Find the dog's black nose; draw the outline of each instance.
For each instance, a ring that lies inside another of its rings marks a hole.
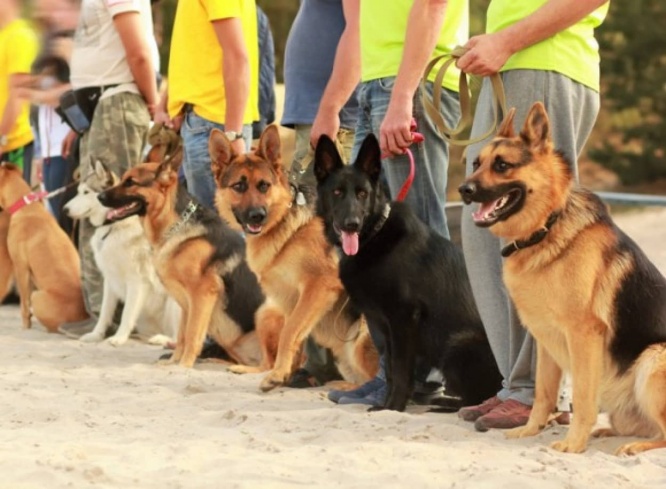
[[[466,182],[459,186],[458,190],[464,202],[467,204],[471,203],[472,198],[477,191],[476,183],[472,182]]]
[[[105,206],[109,207],[108,202],[108,195],[106,191],[102,191],[104,192],[99,193],[97,197],[100,203]]]
[[[263,207],[261,208],[254,208],[249,210],[247,215],[247,219],[250,224],[262,224],[266,217],[266,211]]]
[[[348,232],[358,232],[360,229],[360,218],[358,217],[349,217],[344,220],[344,230]]]

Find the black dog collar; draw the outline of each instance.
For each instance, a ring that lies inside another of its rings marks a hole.
[[[557,220],[561,214],[561,211],[553,211],[548,218],[544,226],[535,232],[526,240],[516,240],[501,249],[501,256],[506,258],[519,250],[524,249],[537,244],[543,240],[553,225]]]

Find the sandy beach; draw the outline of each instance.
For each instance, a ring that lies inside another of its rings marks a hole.
[[[132,340],[122,347],[86,344],[47,332],[38,323],[30,330],[21,329],[17,306],[0,307],[0,488],[273,488],[308,487],[380,488],[586,488],[666,488],[666,450],[656,450],[633,457],[616,457],[612,453],[626,438],[592,440],[588,451],[582,455],[561,454],[546,447],[550,442],[565,435],[566,427],[553,427],[534,438],[517,441],[505,439],[501,431],[478,433],[454,414],[425,413],[422,408],[412,407],[405,413],[386,412],[368,413],[362,406],[337,406],[327,400],[325,387],[305,390],[281,389],[265,394],[258,390],[258,375],[236,376],[213,364],[201,364],[190,370],[154,364],[162,349]],[[666,208],[620,214],[616,222],[634,238],[662,271],[666,271]]]

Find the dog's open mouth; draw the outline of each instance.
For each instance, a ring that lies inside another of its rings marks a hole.
[[[332,226],[339,236],[343,252],[348,256],[352,256],[357,254],[359,249],[359,233],[355,231],[348,231],[342,230],[335,224]]]
[[[121,220],[130,216],[141,213],[144,208],[143,202],[138,201],[134,201],[119,208],[113,208],[108,210],[106,217],[108,221],[116,221]]]
[[[261,224],[253,224],[245,223],[244,226],[246,233],[255,235],[260,234],[263,229],[263,225]]]
[[[477,226],[488,227],[500,220],[505,219],[519,209],[519,204],[523,202],[525,193],[522,188],[517,187],[512,189],[505,193],[500,197],[491,201],[480,203],[478,210],[472,213],[473,220]]]
[[[347,255],[352,256],[357,254],[359,249],[359,232],[350,232],[342,231],[340,233],[343,252]]]

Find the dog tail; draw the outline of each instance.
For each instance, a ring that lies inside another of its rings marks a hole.
[[[446,380],[446,391],[449,395],[461,397],[463,406],[478,404],[497,394],[501,387],[502,378],[493,355],[487,338],[483,330],[466,330],[452,334],[445,356],[444,373]]]

